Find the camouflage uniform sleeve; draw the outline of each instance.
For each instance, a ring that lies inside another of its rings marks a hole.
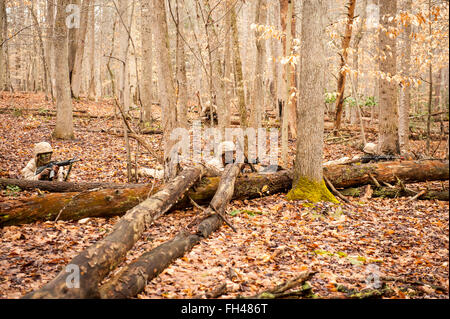
[[[27,164],[26,166],[22,171],[23,178],[29,180],[38,180],[38,175],[35,174],[36,170],[35,160],[33,159],[31,159]]]

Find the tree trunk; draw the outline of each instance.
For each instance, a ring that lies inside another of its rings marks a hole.
[[[195,229],[192,233],[183,230],[173,239],[143,254],[135,261],[126,267],[109,281],[100,288],[100,294],[102,298],[114,299],[121,298],[130,298],[135,296],[145,288],[147,282],[155,277],[167,267],[174,260],[182,256],[203,239],[207,237],[221,226],[222,222],[221,218],[234,192],[234,187],[236,179],[240,171],[242,164],[228,164],[224,171],[216,192],[209,206],[204,213],[206,217],[202,221]]]
[[[74,66],[72,74],[72,80],[71,82],[73,95],[75,98],[79,98],[81,88],[82,74],[82,64],[84,52],[87,29],[88,24],[89,10],[91,0],[83,0],[81,9],[80,28],[78,31],[77,40],[77,46],[75,56]]]
[[[87,43],[88,41],[88,65],[89,69],[88,88],[87,92],[88,99],[97,101],[96,86],[96,65],[95,58],[96,52],[95,48],[96,44],[95,37],[95,25],[96,21],[95,16],[95,0],[92,0],[91,6],[89,7],[88,36]]]
[[[162,112],[162,126],[164,130],[163,138],[164,152],[164,179],[168,180],[176,176],[177,172],[174,154],[171,153],[175,142],[170,137],[172,130],[176,128],[177,123],[176,112],[176,97],[172,69],[172,64],[170,56],[170,52],[168,30],[166,16],[166,11],[164,1],[153,0],[154,16],[156,30],[155,35],[155,43],[157,48],[158,68],[159,74],[160,92]]]
[[[106,276],[113,269],[125,258],[127,252],[140,238],[145,229],[151,225],[153,221],[169,210],[195,182],[201,175],[204,170],[200,167],[193,167],[182,172],[182,174],[170,182],[160,191],[133,208],[126,213],[115,226],[111,233],[106,237],[85,250],[71,260],[69,266],[75,266],[79,271],[79,288],[69,288],[67,284],[69,273],[65,269],[60,272],[59,275],[40,289],[28,294],[23,298],[99,298],[98,285]]]
[[[341,123],[341,121],[345,91],[345,86],[347,70],[344,68],[347,64],[348,54],[348,49],[350,45],[351,40],[353,23],[356,0],[350,0],[347,7],[348,8],[347,17],[347,22],[344,36],[342,39],[342,51],[340,54],[341,61],[338,81],[337,90],[338,94],[336,102],[335,127],[335,132],[339,131]]]
[[[303,46],[300,65],[300,92],[302,92],[297,109],[297,121],[298,135],[296,149],[296,157],[294,165],[294,178],[293,187],[286,197],[290,200],[305,199],[315,202],[322,200],[337,202],[333,195],[329,192],[323,180],[322,162],[323,154],[324,110],[323,96],[325,84],[323,74],[316,70],[323,70],[325,64],[324,35],[322,19],[325,12],[323,0],[312,0],[303,2],[301,42]]]
[[[40,51],[40,55],[44,69],[43,71],[44,75],[45,99],[48,100],[49,87],[48,86],[48,78],[47,78],[49,73],[48,64],[46,60],[46,57],[44,48],[44,44],[43,40],[41,27],[40,27],[38,19],[35,14],[33,5],[29,6],[31,7],[28,7],[29,10],[33,19],[38,36]],[[53,93],[50,94],[53,96]]]
[[[66,13],[64,9],[69,4],[69,0],[61,0],[58,6],[55,24],[54,37],[55,58],[56,78],[56,107],[57,111],[56,120],[56,125],[52,135],[56,138],[67,139],[71,139],[74,137],[72,109],[73,109],[71,97],[69,68],[67,63],[68,59],[68,49],[66,21]]]
[[[128,76],[129,64],[128,57],[129,41],[130,41],[128,32],[130,24],[130,5],[128,0],[119,0],[118,14],[121,16],[118,19],[118,36],[119,48],[118,53],[119,65],[118,90],[118,97],[121,104],[126,112],[128,112],[130,106],[129,85]]]
[[[239,37],[237,25],[237,19],[236,15],[235,8],[232,8],[230,13],[231,15],[231,28],[233,44],[232,46],[233,50],[234,62],[235,77],[236,81],[236,87],[238,98],[238,108],[240,116],[240,127],[245,130],[248,126],[247,111],[245,99],[242,65],[239,47]]]
[[[6,41],[6,36],[4,39],[4,35],[6,35],[6,32],[4,32],[7,20],[6,13],[6,4],[4,0],[1,0],[0,3],[0,91],[2,91],[6,89],[6,56],[4,48],[6,47],[6,43],[3,42]]]
[[[265,112],[264,95],[264,88],[263,84],[265,68],[266,64],[266,50],[265,39],[261,38],[262,36],[256,28],[255,32],[256,50],[255,78],[253,83],[254,87],[254,93],[252,119],[252,127],[257,128],[261,127],[262,121],[262,113]],[[258,0],[257,3],[255,13],[255,23],[258,25],[266,25],[267,15],[267,0]]]
[[[380,24],[387,29],[379,33],[379,50],[380,54],[379,63],[382,77],[379,81],[379,130],[378,153],[383,154],[400,154],[400,149],[398,127],[399,119],[397,97],[398,92],[397,85],[393,77],[397,73],[396,68],[396,38],[392,28],[396,29],[396,20],[390,18],[395,18],[397,11],[397,0],[380,0]]]
[[[54,16],[56,5],[54,2],[49,1],[47,2],[46,21],[46,30],[47,28],[46,37],[47,37],[45,50],[46,54],[46,58],[48,65],[48,85],[51,89],[52,95],[52,100],[54,100],[55,82],[54,75],[55,77],[55,66],[54,43],[53,39],[54,35],[54,22],[55,18]]]
[[[288,130],[291,134],[292,138],[297,138],[297,127],[296,116],[297,100],[296,96],[290,97],[291,91],[291,87],[296,87],[295,82],[295,71],[291,70],[293,66],[286,65],[284,76],[284,85],[288,95],[285,99],[283,106],[283,114],[286,114],[286,118],[283,118],[282,121],[287,120],[286,127],[283,131],[287,134]],[[295,18],[294,14],[295,1],[291,0],[280,0],[280,15],[281,31],[287,35],[282,37],[283,56],[287,57],[291,55],[292,44],[290,43],[295,36]],[[288,137],[282,138],[282,140],[286,141]]]
[[[177,70],[176,74],[177,86],[178,97],[177,102],[177,123],[183,127],[188,127],[187,116],[187,83],[186,66],[185,43],[181,38],[179,33],[177,32],[176,59],[176,66]],[[180,5],[178,0],[176,2],[176,10],[177,26],[176,26],[181,34],[185,34],[184,21],[184,8],[179,9]]]
[[[152,98],[153,76],[153,58],[152,49],[153,51],[152,40],[152,0],[144,0],[141,4],[141,33],[142,55],[142,88],[141,92],[142,108],[142,121],[143,127],[149,127],[152,119],[151,109],[153,97]]]
[[[281,155],[282,165],[286,166],[289,164],[288,161],[288,134],[289,124],[293,115],[291,111],[291,107],[295,100],[291,98],[292,86],[293,82],[291,81],[292,67],[289,62],[285,64],[285,97],[285,101],[284,106],[282,112],[282,117],[281,121],[282,125],[281,130]],[[283,15],[286,27],[282,28],[285,30],[286,34],[284,46],[284,58],[285,58],[291,55],[292,31],[292,22],[293,4],[292,0],[287,0],[287,9],[285,9],[286,1],[282,1],[282,6],[280,2],[280,8],[282,8],[282,17]],[[283,24],[283,17],[282,19],[282,26]]]
[[[54,220],[59,213],[63,209],[59,220],[76,220],[91,216],[108,217],[122,214],[148,196],[151,189],[149,186],[133,188],[120,190],[114,189],[92,190],[79,193],[49,194],[42,196],[38,196],[25,200],[12,200],[0,204],[0,226],[33,222],[39,220]],[[324,174],[336,188],[349,188],[374,183],[369,173],[379,182],[397,183],[396,176],[406,183],[411,183],[438,180],[449,180],[449,174],[448,161],[430,160],[423,161],[383,162],[356,165],[335,165],[324,168]],[[235,186],[233,199],[249,199],[287,191],[292,187],[292,181],[293,171],[282,171],[272,174],[247,174],[238,178]],[[221,177],[204,177],[195,187],[189,190],[187,195],[199,204],[209,203],[217,189]],[[180,209],[191,206],[189,198],[185,197],[173,208]],[[157,186],[152,193],[159,191]],[[82,190],[86,186],[81,184]]]
[[[225,37],[224,42],[225,42],[224,55],[224,79],[220,79],[223,81],[223,88],[224,92],[222,94],[223,105],[218,110],[218,124],[223,137],[225,134],[225,128],[230,126],[231,122],[231,117],[230,104],[232,93],[231,91],[232,87],[229,80],[231,77],[232,64],[231,63],[231,39],[230,32],[228,32]],[[225,30],[231,30],[231,15],[227,14],[225,18]],[[227,12],[230,10],[230,0],[226,0],[225,8]]]
[[[399,107],[399,140],[401,151],[407,151],[409,147],[409,114],[411,102],[411,84],[409,79],[403,83],[400,90]],[[403,43],[404,44],[403,49],[401,63],[403,74],[403,76],[408,77],[410,76],[411,68],[411,25],[410,21],[406,21],[406,26],[404,26]],[[408,14],[412,14],[412,0],[407,0],[405,9]]]
[[[68,56],[69,76],[70,86],[72,79],[72,75],[75,63],[76,54],[78,42],[77,39],[78,34],[81,24],[77,27],[72,27],[68,29]],[[72,4],[79,8],[81,7],[81,0],[70,0],[72,1],[61,0],[66,2],[64,6],[58,0],[56,7],[57,15],[61,8],[65,17],[67,16],[65,10],[68,4]],[[59,68],[57,66],[55,60],[55,80],[57,84],[58,80],[56,76],[58,73]],[[58,52],[55,46],[55,59],[57,58]],[[56,32],[56,20],[55,22],[55,34]],[[72,95],[71,87],[70,87],[70,91]],[[80,18],[82,17],[77,17]]]

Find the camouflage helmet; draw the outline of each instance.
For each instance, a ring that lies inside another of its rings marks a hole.
[[[53,152],[52,148],[50,144],[46,142],[39,142],[41,143],[37,143],[34,148],[34,155],[36,156],[40,154],[47,153],[51,153]]]
[[[364,147],[363,151],[364,153],[373,155],[376,154],[377,146],[377,144],[373,143],[367,143]]]

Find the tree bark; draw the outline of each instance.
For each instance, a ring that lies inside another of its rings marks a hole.
[[[6,37],[4,40],[4,36],[5,32],[4,31],[7,19],[6,12],[6,2],[2,0],[1,2],[0,0],[0,91],[1,91],[5,90],[6,84],[6,59],[4,47],[6,39]]]
[[[187,114],[187,107],[188,99],[187,84],[186,63],[185,44],[182,40],[179,33],[177,31],[176,58],[176,70],[177,68],[176,76],[178,97],[177,102],[177,123],[184,127],[188,127]],[[180,4],[178,0],[176,2],[176,12],[177,22],[176,26],[181,34],[185,34],[185,29],[184,27],[185,23],[184,18],[185,16],[184,11],[182,6],[180,9]]]
[[[300,90],[301,94],[297,108],[297,133],[296,156],[294,166],[294,178],[293,187],[286,197],[290,200],[305,199],[315,202],[322,200],[337,202],[333,195],[329,192],[323,180],[322,162],[323,154],[324,110],[323,94],[325,86],[323,74],[316,70],[323,70],[325,63],[324,33],[322,20],[325,13],[324,0],[311,0],[303,2],[301,42],[303,46],[300,65]]]
[[[151,110],[153,97],[152,98],[153,76],[153,56],[152,52],[153,48],[152,41],[152,9],[153,11],[152,0],[144,0],[141,4],[141,34],[142,56],[141,69],[142,67],[142,88],[141,92],[142,108],[142,122],[144,128],[150,126],[152,118]]]
[[[263,84],[265,68],[266,64],[266,49],[265,40],[261,38],[261,34],[259,34],[258,30],[255,30],[256,46],[257,51],[256,56],[254,87],[254,99],[252,115],[251,117],[252,121],[251,126],[256,129],[261,127],[262,119],[262,114],[265,113],[264,92],[264,88]],[[267,4],[266,0],[258,0],[257,3],[255,13],[255,23],[258,25],[265,25],[267,17]]]
[[[347,70],[344,68],[347,64],[348,54],[348,49],[350,45],[351,40],[354,15],[356,0],[350,0],[347,7],[348,8],[347,17],[347,22],[344,36],[342,39],[342,51],[340,54],[341,61],[340,65],[340,69],[337,87],[338,96],[336,102],[335,127],[335,132],[339,131],[340,127],[343,108],[344,95],[345,91],[345,86]]]
[[[97,101],[96,86],[96,64],[95,60],[96,54],[95,46],[96,48],[95,33],[95,26],[96,22],[95,15],[95,0],[91,0],[91,5],[89,8],[88,33],[88,37],[87,41],[88,45],[88,57],[89,77],[87,82],[88,84],[88,91],[87,93],[88,99]]]
[[[158,78],[160,91],[162,112],[162,126],[164,130],[163,138],[164,156],[164,177],[166,181],[172,178],[177,174],[176,168],[177,166],[174,160],[174,155],[171,148],[175,145],[175,141],[170,139],[171,131],[176,128],[177,123],[176,108],[176,98],[170,54],[169,39],[166,15],[165,1],[153,0],[153,4],[154,12],[153,16],[156,29],[155,36],[155,44],[157,48],[158,68],[159,74]]]
[[[411,84],[408,78],[401,86],[399,100],[399,140],[401,151],[403,152],[409,150],[409,114],[411,103]],[[411,75],[411,32],[412,30],[410,21],[405,21],[406,25],[404,26],[403,43],[403,49],[401,61],[402,70],[403,76],[408,77]],[[406,0],[406,10],[410,15],[412,12],[412,0]]]
[[[167,267],[174,260],[182,256],[203,239],[207,237],[221,226],[222,222],[221,217],[233,195],[235,182],[243,164],[228,164],[222,176],[216,192],[209,206],[204,213],[206,216],[198,225],[192,233],[182,230],[176,237],[152,250],[145,253],[134,262],[126,267],[103,286],[99,289],[101,297],[110,299],[117,298],[130,298],[135,296],[145,288],[147,282],[155,277]]]
[[[379,128],[378,153],[383,154],[400,154],[400,146],[398,130],[399,119],[397,98],[398,92],[397,86],[393,78],[396,73],[396,37],[393,29],[396,28],[396,20],[390,18],[395,18],[397,11],[397,0],[380,0],[380,23],[384,29],[382,29],[379,35],[379,48],[380,56],[379,60],[380,70],[382,77],[379,81]]]
[[[75,55],[74,67],[72,73],[72,78],[71,83],[73,96],[78,99],[80,94],[81,89],[82,73],[82,64],[85,47],[86,34],[88,24],[89,10],[91,0],[83,0],[81,9],[80,28],[78,31],[76,52]]]
[[[34,7],[33,4],[27,8],[29,9],[29,10],[35,24],[35,28],[37,32],[39,42],[40,50],[40,55],[42,62],[44,70],[44,85],[46,97],[45,95],[46,100],[48,100],[48,95],[49,91],[48,80],[49,71],[44,48],[44,44],[43,39],[41,27],[34,11]],[[53,97],[53,92],[51,92],[51,96]],[[51,85],[50,88],[51,90]]]
[[[239,47],[239,36],[237,24],[237,19],[236,15],[235,8],[232,8],[230,13],[231,17],[232,40],[233,42],[232,46],[234,59],[234,65],[236,84],[236,89],[238,97],[238,108],[240,116],[240,127],[245,130],[248,127],[247,110],[245,99],[244,84],[242,65],[241,57]]]
[[[62,209],[60,220],[76,220],[88,217],[109,217],[123,214],[128,209],[136,205],[150,194],[157,192],[161,188],[155,187],[151,193],[152,187],[148,186],[137,187],[133,186],[133,188],[92,190],[79,193],[50,194],[32,197],[26,200],[11,200],[0,204],[0,226],[30,223],[39,220],[54,220]],[[448,160],[425,160],[422,161],[382,162],[357,165],[335,165],[324,168],[324,174],[336,188],[348,188],[374,183],[369,173],[379,182],[396,183],[398,177],[405,183],[409,183],[449,179]],[[238,178],[234,190],[233,199],[250,199],[288,191],[292,186],[292,171],[285,170],[272,174],[261,174],[255,173],[243,175]],[[221,177],[204,177],[185,194],[200,204],[209,203],[217,189]],[[186,196],[175,205],[173,209],[183,209],[192,205]]]
[[[54,35],[55,60],[56,76],[56,107],[57,111],[56,120],[56,125],[52,135],[56,138],[67,139],[71,139],[74,137],[72,109],[73,109],[71,97],[70,72],[68,66],[68,51],[67,30],[65,18],[66,18],[66,13],[64,9],[69,4],[69,0],[61,0],[58,4],[58,8],[56,17]]]
[[[45,298],[99,298],[98,286],[108,273],[116,267],[125,257],[127,252],[138,241],[145,229],[153,223],[153,221],[169,210],[195,182],[201,175],[203,171],[202,167],[198,166],[184,171],[177,177],[170,182],[161,190],[127,212],[120,220],[109,235],[82,252],[71,260],[70,265],[75,265],[80,270],[79,283],[79,288],[68,288],[67,283],[69,273],[65,269],[60,272],[59,275],[40,289],[27,294],[23,297],[36,299]]]

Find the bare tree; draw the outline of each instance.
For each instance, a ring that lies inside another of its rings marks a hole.
[[[302,93],[299,98],[299,104],[297,108],[297,124],[298,132],[296,158],[294,168],[293,188],[286,197],[291,200],[298,199],[306,199],[314,202],[322,200],[337,202],[333,195],[329,192],[323,180],[323,170],[322,166],[323,148],[324,106],[323,100],[324,84],[324,78],[321,71],[325,65],[324,33],[322,20],[325,13],[324,0],[307,0],[303,2],[302,19],[302,31],[301,35],[302,51],[300,66],[300,89]]]
[[[74,136],[73,123],[72,104],[70,88],[68,57],[68,49],[66,20],[65,7],[69,4],[69,0],[62,0],[58,2],[55,24],[54,37],[55,59],[56,75],[56,107],[57,111],[56,120],[56,125],[53,134],[54,137],[64,139],[72,139]]]
[[[350,44],[352,34],[352,30],[354,17],[354,13],[356,4],[356,0],[350,0],[347,6],[348,10],[347,15],[347,21],[346,26],[345,33],[342,39],[342,52],[340,52],[340,69],[338,81],[337,90],[338,94],[336,102],[336,110],[334,127],[335,133],[340,129],[343,106],[345,87],[346,78],[347,70],[345,67],[347,65],[348,51]]]
[[[379,59],[380,71],[383,75],[379,83],[379,105],[380,109],[379,120],[379,135],[378,152],[384,154],[400,154],[400,149],[398,127],[398,110],[397,97],[398,91],[396,83],[392,77],[396,74],[396,40],[394,30],[396,26],[396,20],[392,18],[397,14],[397,0],[380,0],[380,23],[384,28],[379,35],[379,49],[380,55]]]
[[[7,37],[3,36],[7,34],[4,32],[6,25],[7,21],[6,12],[6,5],[4,0],[1,0],[0,3],[0,58],[0,90],[4,90],[6,85],[6,60],[4,47],[6,47],[6,38]]]
[[[82,60],[83,60],[85,44],[88,22],[89,9],[91,0],[83,0],[81,10],[80,27],[77,34],[77,43],[76,48],[74,65],[72,73],[72,78],[71,82],[73,95],[75,98],[79,98],[81,86],[82,76]]]
[[[153,10],[152,5],[152,0],[141,0],[141,34],[142,56],[141,66],[142,64],[142,88],[141,92],[142,110],[143,115],[142,119],[144,127],[150,125],[152,117],[151,110],[152,102],[153,96],[152,98],[153,64],[153,56],[152,52],[153,48],[152,41],[153,34],[152,33],[152,14]]]
[[[409,81],[405,81],[401,87],[400,91],[399,102],[399,141],[402,152],[408,150],[409,138],[409,112],[411,104],[411,86]],[[412,30],[410,21],[406,21],[404,32],[402,38],[403,45],[401,61],[402,71],[403,76],[408,77],[410,76],[411,66],[411,32]],[[411,13],[412,7],[412,0],[406,0],[405,10],[409,13]]]
[[[255,35],[256,39],[256,47],[257,51],[255,69],[254,92],[252,121],[252,126],[256,128],[261,127],[262,118],[262,114],[265,110],[264,99],[263,83],[263,79],[265,72],[266,57],[265,40],[261,38],[258,38],[258,31]],[[257,3],[255,13],[255,23],[258,25],[265,25],[267,17],[267,0],[258,0]]]
[[[164,152],[164,179],[169,180],[177,175],[175,156],[172,152],[172,148],[175,143],[170,138],[172,131],[176,126],[176,100],[170,53],[166,12],[164,1],[157,0],[153,0],[155,35],[155,44],[157,53],[158,65],[158,77],[160,85],[160,90],[162,113],[162,126],[164,130],[163,134]]]

